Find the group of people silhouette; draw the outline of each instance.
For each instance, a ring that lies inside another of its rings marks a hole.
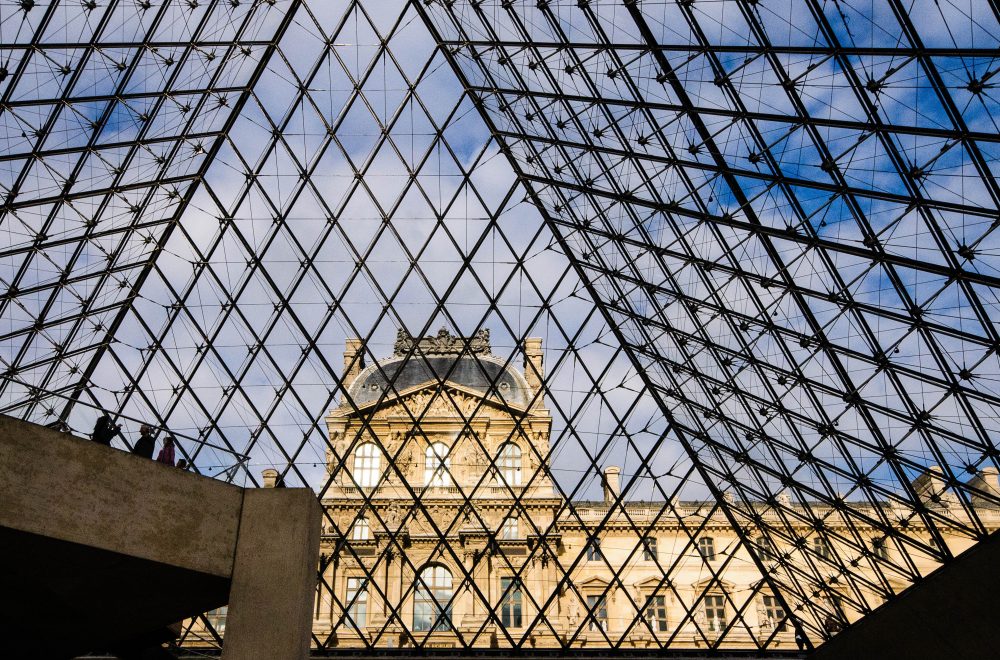
[[[108,446],[115,437],[122,435],[121,426],[115,423],[109,414],[104,413],[97,420],[91,437],[94,442]],[[140,428],[140,435],[131,449],[131,453],[147,458],[152,459],[156,444],[153,427],[144,423]],[[163,444],[155,459],[158,462],[168,465],[186,469],[187,465],[186,459],[175,460],[175,452],[176,440],[172,435],[168,435],[163,439]]]

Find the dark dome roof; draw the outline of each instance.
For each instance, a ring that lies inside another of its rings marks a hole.
[[[531,393],[523,376],[511,367],[504,367],[503,361],[491,356],[435,356],[423,357],[415,355],[410,359],[393,357],[365,369],[348,389],[357,407],[379,399],[390,381],[398,393],[428,382],[438,383],[444,380],[485,395],[495,381],[491,396],[511,404],[525,408],[531,399]]]

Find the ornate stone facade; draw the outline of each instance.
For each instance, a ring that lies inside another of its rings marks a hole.
[[[400,332],[393,356],[365,368],[359,368],[360,341],[347,340],[344,386],[351,392],[326,418],[330,441],[327,456],[329,485],[321,495],[327,515],[322,534],[320,581],[315,600],[314,633],[326,647],[458,646],[599,647],[703,647],[721,638],[724,647],[794,648],[794,630],[781,606],[764,586],[753,558],[712,502],[617,502],[619,467],[604,469],[604,500],[566,502],[555,489],[546,468],[552,420],[540,388],[543,372],[541,339],[526,340],[522,370],[490,354],[488,331],[466,340],[444,332],[416,340]],[[934,506],[958,506],[936,495],[933,469],[914,481],[914,487]],[[792,545],[764,550],[765,563],[810,561]],[[885,542],[865,554],[865,561],[893,561],[894,545]],[[829,601],[857,597],[831,578],[829,593],[815,597]],[[976,514],[994,528],[1000,527],[1000,513],[984,504]],[[810,515],[822,515],[837,536],[836,512],[811,510]],[[897,581],[877,586],[899,592],[909,584],[902,572]],[[956,535],[947,544],[955,553],[972,543]],[[984,488],[998,488],[993,472],[978,475]],[[825,604],[848,619],[857,618],[849,606]],[[813,551],[848,556],[847,548],[824,546]],[[929,557],[913,568],[922,575],[936,567]],[[799,538],[810,544],[818,537],[804,524]],[[877,544],[875,530],[862,530],[864,543]],[[878,603],[874,582],[867,601]]]

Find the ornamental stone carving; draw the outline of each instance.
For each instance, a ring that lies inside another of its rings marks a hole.
[[[417,338],[416,343],[417,352],[424,355],[457,355],[467,351],[473,354],[489,355],[491,351],[490,340],[490,332],[487,328],[481,330],[471,337],[467,338],[451,335],[447,329],[442,327],[435,336]],[[394,356],[402,357],[408,354],[414,347],[415,340],[405,329],[399,329],[394,347]]]

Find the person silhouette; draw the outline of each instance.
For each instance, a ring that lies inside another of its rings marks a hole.
[[[175,464],[175,440],[173,436],[167,436],[164,440],[163,446],[157,456],[156,461],[173,467]]]
[[[147,458],[152,459],[155,446],[155,440],[153,436],[153,428],[147,424],[143,424],[140,428],[140,436],[136,441],[132,449],[132,453]]]
[[[121,434],[121,426],[114,424],[109,414],[103,413],[97,420],[91,437],[93,441],[106,446],[109,446],[113,438]]]
[[[806,636],[802,628],[796,623],[795,626],[795,632],[794,637],[798,650],[802,651],[806,650],[807,645],[808,641]]]

